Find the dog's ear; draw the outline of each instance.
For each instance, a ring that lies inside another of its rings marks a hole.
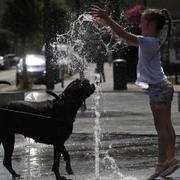
[[[80,83],[81,81],[81,80],[77,78],[74,82],[76,83]]]
[[[59,96],[55,93],[51,91],[46,91],[49,95],[53,96],[56,100],[59,100]]]

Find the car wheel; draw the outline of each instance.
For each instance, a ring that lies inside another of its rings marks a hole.
[[[17,73],[16,75],[16,86],[18,86],[22,85],[22,81],[23,82],[19,75]]]
[[[17,74],[16,75],[16,87],[22,89],[32,89],[32,82],[31,84],[28,80],[26,81],[20,76]]]
[[[4,64],[5,69],[10,69],[11,66],[9,61],[5,61]]]

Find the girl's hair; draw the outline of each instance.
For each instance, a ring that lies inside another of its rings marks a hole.
[[[143,18],[149,22],[155,22],[156,24],[156,28],[157,32],[160,32],[163,28],[166,22],[167,19],[168,23],[168,27],[166,36],[165,41],[170,37],[171,29],[171,17],[169,11],[166,9],[153,9],[147,8],[149,9],[145,9],[142,14]]]
[[[170,37],[171,33],[172,24],[172,20],[169,12],[167,9],[162,9],[161,11],[164,15],[168,21],[168,28],[166,37],[165,41]]]
[[[160,52],[164,45],[165,45],[166,41],[168,41],[171,33],[171,17],[167,9],[160,9],[162,10],[156,9],[145,9],[142,14],[143,18],[148,21],[150,22],[152,21],[156,23],[156,28],[157,32],[160,32],[163,28],[166,22],[166,18],[168,21],[168,27],[165,39],[164,40],[160,45],[160,50],[159,48],[155,54],[149,59],[153,59],[156,54]]]

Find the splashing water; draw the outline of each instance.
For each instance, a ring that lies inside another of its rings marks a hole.
[[[102,180],[100,179],[107,180],[114,179],[114,180],[118,179],[127,180],[137,180],[132,177],[125,177],[120,171],[114,159],[108,155],[108,151],[104,156],[103,160],[101,161],[100,154],[100,149],[101,141],[100,137],[101,135],[100,118],[101,114],[99,108],[100,108],[101,92],[102,92],[100,80],[100,74],[94,74],[94,68],[93,70],[88,67],[88,62],[93,62],[94,48],[97,43],[101,42],[105,47],[107,53],[111,53],[116,45],[120,40],[117,42],[113,42],[113,34],[110,34],[110,38],[108,38],[108,42],[104,40],[104,36],[105,32],[103,32],[103,28],[100,29],[93,21],[92,16],[88,14],[81,14],[77,20],[70,24],[70,29],[66,34],[57,35],[57,41],[52,44],[55,60],[60,63],[67,64],[71,71],[81,73],[87,73],[83,75],[91,79],[95,80],[96,91],[94,94],[94,100],[95,104],[94,109],[95,114],[94,137],[95,169],[95,175],[90,174],[89,178],[87,174],[85,180],[91,180],[95,178],[95,180]],[[108,176],[100,175],[100,163],[103,163],[110,168],[112,173]],[[109,29],[106,26],[106,34]],[[80,178],[83,179],[83,177]]]
[[[95,145],[94,149],[95,153],[95,180],[108,180],[112,179],[117,180],[121,179],[122,180],[137,180],[137,179],[131,176],[124,176],[120,171],[120,170],[117,165],[115,159],[110,156],[107,150],[103,155],[103,157],[101,161],[100,155],[101,137],[101,133],[100,120],[101,114],[100,109],[99,111],[101,105],[102,89],[100,81],[100,76],[99,74],[95,74],[95,82],[96,90],[94,94],[94,100],[95,108],[94,106],[95,118],[94,133]],[[110,176],[108,175],[105,176],[100,174],[100,163],[103,163],[105,166],[105,168],[111,171]],[[111,149],[111,145],[110,144],[109,149]]]
[[[95,114],[95,121],[94,130],[95,146],[95,178],[96,180],[100,180],[100,172],[99,168],[100,170],[99,164],[100,166],[100,156],[99,158],[100,150],[99,148],[100,144],[100,137],[101,131],[100,124],[99,119],[100,121],[100,115],[101,115],[99,110],[98,109],[98,108],[100,104],[100,94],[101,90],[100,81],[100,76],[101,75],[97,74],[95,76],[95,81],[96,91],[94,96],[95,104],[95,110],[94,108]]]
[[[93,20],[92,16],[86,13],[79,15],[79,17],[75,21],[70,24],[70,28],[69,31],[63,34],[57,35],[56,40],[57,41],[51,44],[52,46],[54,58],[51,60],[57,62],[61,64],[65,64],[68,65],[72,72],[81,72],[85,70],[88,66],[87,62],[93,62],[94,60],[95,48],[99,43],[103,44],[104,47],[106,51],[107,55],[112,53],[112,51],[116,50],[116,46],[120,44],[122,44],[122,40],[117,38],[114,34],[110,32],[110,28],[108,26],[104,26],[100,28],[99,28]],[[120,48],[122,49],[125,47],[123,46]],[[122,12],[122,16],[124,16],[123,14]]]
[[[110,178],[109,176],[107,179],[108,180],[112,179],[117,180],[115,179],[120,180],[118,179],[123,180],[136,180],[138,179],[132,176],[126,176],[121,173],[120,170],[117,165],[114,158],[111,157],[108,153],[107,151],[104,156],[103,160],[102,160],[105,165],[109,167],[106,167],[111,170]]]
[[[55,58],[52,60],[55,60],[61,64],[61,63],[68,64],[71,71],[76,72],[80,72],[84,71],[87,67],[87,62],[92,60],[90,60],[87,56],[88,56],[86,45],[87,47],[87,34],[89,27],[92,22],[92,20],[91,16],[87,15],[80,15],[77,20],[70,24],[70,30],[66,33],[65,34],[57,35],[57,41],[52,44],[53,46],[54,53],[53,53]]]

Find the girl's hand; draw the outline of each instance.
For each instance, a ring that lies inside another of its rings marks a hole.
[[[96,5],[93,5],[91,9],[91,14],[94,18],[98,18],[97,17],[104,19],[105,21],[109,15],[109,9],[106,3],[103,9]]]
[[[107,11],[108,15],[109,13],[109,11],[108,0],[105,1],[104,10]]]
[[[107,0],[106,1],[103,9],[96,5],[93,5],[91,8],[91,10],[90,14],[91,14],[93,18],[96,23],[100,28],[105,27],[106,23],[107,22],[105,22],[108,17],[109,13],[109,9]]]

